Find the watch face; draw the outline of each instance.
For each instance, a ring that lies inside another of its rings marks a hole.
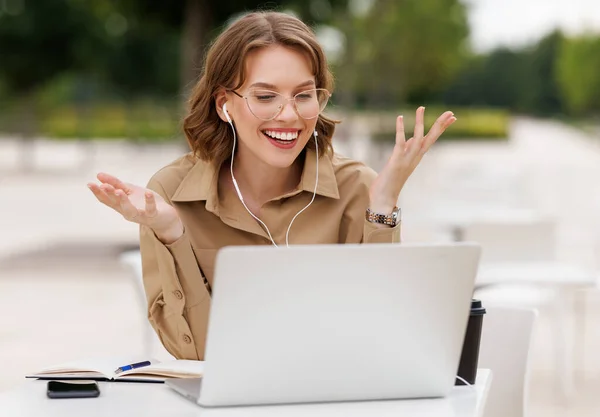
[[[395,223],[397,224],[400,218],[400,214],[401,210],[400,208],[397,208],[393,210],[392,214],[392,218],[393,218]]]

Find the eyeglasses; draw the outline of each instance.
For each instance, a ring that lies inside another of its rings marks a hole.
[[[305,119],[312,119],[317,117],[325,108],[331,95],[329,91],[325,89],[312,89],[300,92],[290,98],[285,97],[280,93],[268,90],[254,89],[249,91],[247,95],[243,96],[235,91],[230,90],[239,97],[245,99],[250,112],[259,119],[266,121],[271,120],[278,116],[286,105],[288,101],[293,101],[295,110],[299,116]]]

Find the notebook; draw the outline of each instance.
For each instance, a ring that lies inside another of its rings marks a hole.
[[[169,378],[198,378],[203,375],[204,361],[182,360],[176,360],[161,362],[152,360],[150,365],[118,373],[114,373],[119,367],[129,364],[141,362],[144,360],[125,358],[97,358],[70,362],[53,366],[32,374],[26,375],[26,378],[31,378],[61,380],[78,380],[82,379],[104,381],[152,382],[163,382]]]

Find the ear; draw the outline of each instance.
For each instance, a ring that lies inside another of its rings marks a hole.
[[[216,94],[215,99],[215,103],[217,112],[219,116],[223,121],[227,123],[228,121],[223,111],[223,105],[228,102],[227,92],[223,89],[220,89]],[[234,107],[229,104],[227,111],[231,118],[233,119],[232,111],[231,107]]]

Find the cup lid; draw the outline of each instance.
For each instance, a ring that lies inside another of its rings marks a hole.
[[[486,314],[486,311],[482,304],[481,300],[476,299],[472,299],[471,306],[471,315],[481,315]]]

